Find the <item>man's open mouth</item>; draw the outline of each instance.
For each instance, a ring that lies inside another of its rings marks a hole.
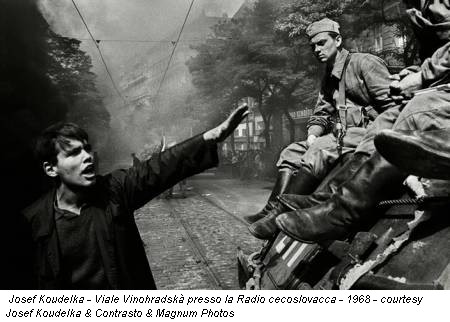
[[[91,176],[95,175],[95,169],[93,165],[89,165],[87,166],[83,169],[81,173],[83,174],[81,175],[87,176]]]

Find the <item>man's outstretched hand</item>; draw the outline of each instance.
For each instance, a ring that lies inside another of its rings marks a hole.
[[[204,140],[207,141],[221,142],[225,140],[230,134],[232,134],[237,127],[245,117],[249,114],[248,108],[249,107],[245,104],[239,106],[236,110],[234,110],[228,118],[218,126],[204,133],[203,136]]]

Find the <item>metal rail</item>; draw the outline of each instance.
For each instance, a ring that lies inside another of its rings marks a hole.
[[[201,245],[197,240],[195,235],[191,229],[189,223],[184,220],[174,209],[170,202],[171,201],[166,201],[169,207],[170,215],[178,221],[181,225],[185,231],[188,238],[187,239],[191,247],[194,252],[196,257],[204,266],[207,272],[209,277],[213,283],[220,289],[229,289],[225,285],[220,279],[220,274],[211,266],[207,257]]]
[[[200,193],[196,191],[192,191],[204,200],[210,204],[216,207],[233,217],[233,218],[246,226],[249,226],[249,223],[247,222],[242,218],[229,211],[223,207],[219,204],[208,198],[204,196]]]

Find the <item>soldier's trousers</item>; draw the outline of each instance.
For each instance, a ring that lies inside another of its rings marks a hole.
[[[375,150],[373,140],[377,133],[383,129],[414,130],[422,130],[422,131],[445,128],[450,128],[450,93],[443,91],[435,91],[413,97],[405,106],[398,106],[390,108],[382,113],[371,123],[367,129],[359,128],[349,128],[344,139],[344,147],[341,153],[361,152],[371,155]],[[286,168],[295,170],[301,167],[320,179],[324,178],[334,165],[339,155],[336,146],[336,139],[332,134],[328,134],[317,139],[312,146],[308,149],[305,141],[292,143],[281,152],[277,165],[280,170]]]
[[[443,91],[436,91],[415,96],[404,106],[400,106],[389,109],[379,115],[368,129],[366,136],[362,140],[354,152],[363,152],[371,154],[375,149],[373,141],[376,134],[383,129],[406,130],[421,130],[423,131],[450,127],[450,93]]]
[[[446,128],[450,128],[450,93],[443,91],[434,91],[436,92],[431,92],[414,97],[404,108],[399,115],[393,127],[394,130],[419,130],[423,131]]]
[[[413,97],[405,106],[398,106],[390,108],[382,113],[371,123],[367,129],[359,128],[349,128],[344,139],[344,146],[342,153],[360,152],[364,153],[371,154],[376,150],[373,141],[377,133],[383,129],[412,130],[421,130],[423,131],[450,127],[450,93],[443,91],[436,91]],[[292,143],[283,150],[277,163],[278,169],[286,168],[295,170],[301,167],[320,179],[324,178],[334,165],[339,156],[336,144],[336,138],[331,134],[329,134],[318,138],[311,147],[307,148],[305,141]]]
[[[287,146],[280,154],[277,164],[279,170],[287,169],[296,170],[302,168],[310,173],[319,179],[323,179],[331,170],[339,156],[336,139],[336,137],[331,133],[317,138],[308,149],[306,141],[295,142]],[[355,150],[367,133],[367,129],[356,127],[347,128],[347,133],[344,138],[342,154],[355,152]]]

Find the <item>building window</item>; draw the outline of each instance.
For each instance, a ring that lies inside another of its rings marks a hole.
[[[402,48],[402,50],[405,46],[406,42],[405,36],[396,36],[395,38],[394,36],[394,41],[397,48]]]
[[[379,52],[383,50],[383,41],[382,37],[378,37],[376,38],[375,39],[375,52]]]
[[[374,48],[375,52],[379,52],[383,50],[383,30],[382,26],[376,26],[374,29],[374,37],[375,41]]]

